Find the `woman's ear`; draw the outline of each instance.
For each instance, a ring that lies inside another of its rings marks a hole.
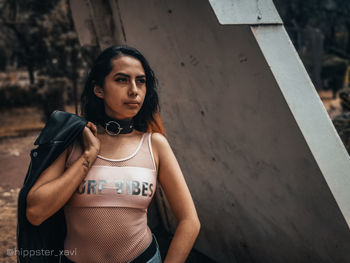
[[[99,98],[103,99],[104,97],[104,92],[103,88],[99,87],[101,86],[95,85],[94,88],[94,94]]]

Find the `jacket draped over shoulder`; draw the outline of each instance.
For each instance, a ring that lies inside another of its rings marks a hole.
[[[82,132],[87,123],[86,119],[70,113],[59,111],[54,111],[50,116],[44,128],[36,140],[34,144],[39,146],[30,152],[31,161],[22,187],[19,193],[18,199],[17,222],[17,259],[19,263],[26,262],[37,263],[52,262],[58,262],[59,258],[59,254],[63,252],[65,233],[66,235],[66,225],[62,208],[55,214],[42,223],[40,226],[34,226],[26,219],[26,200],[29,191],[44,170],[52,164],[65,149],[69,147]]]

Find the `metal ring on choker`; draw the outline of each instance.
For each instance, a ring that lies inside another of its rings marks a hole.
[[[109,133],[107,134],[115,136],[119,134],[120,134],[120,132],[124,129],[122,128],[121,128],[119,123],[115,121],[110,121],[106,123],[105,128],[106,133]],[[118,130],[116,134],[115,132],[109,130],[108,127],[111,127],[109,126],[114,124],[115,123],[118,127],[117,126]]]
[[[106,133],[112,136],[116,136],[120,134],[124,134],[131,133],[133,130],[133,121],[132,119],[128,120],[119,120],[108,117],[110,116],[105,116],[105,119],[102,120],[102,119],[97,122],[105,129]]]

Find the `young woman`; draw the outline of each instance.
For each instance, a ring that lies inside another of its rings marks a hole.
[[[164,262],[184,262],[199,232],[200,225],[191,196],[178,163],[164,134],[164,129],[160,121],[158,99],[155,76],[146,59],[136,49],[126,46],[112,46],[102,52],[95,62],[89,75],[82,96],[82,114],[89,121],[83,131],[81,141],[77,141],[60,155],[53,164],[43,172],[28,193],[26,217],[34,225],[39,225],[64,206],[67,229],[67,235],[65,241],[65,250],[72,251],[64,260],[70,262],[161,262],[158,245],[147,224],[147,208],[154,195],[157,182],[162,186],[174,214],[179,222]]]

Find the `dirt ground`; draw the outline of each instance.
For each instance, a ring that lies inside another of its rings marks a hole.
[[[16,246],[16,202],[19,188],[11,189],[7,190],[0,186],[0,193],[1,197],[0,202],[0,229],[1,233],[0,240],[1,244],[0,253],[0,262],[16,262],[16,257],[13,253]]]
[[[0,221],[0,262],[16,262],[16,257],[12,255],[13,251],[16,246],[16,216],[17,198],[20,187],[22,185],[26,171],[30,161],[29,154],[30,150],[37,135],[38,134],[31,134],[24,137],[11,138],[0,140]]]
[[[34,108],[22,108],[20,109],[2,110],[0,114],[0,121],[2,124],[0,128],[0,220],[0,263],[5,262],[16,262],[16,257],[14,253],[16,245],[16,216],[17,198],[19,190],[25,177],[30,160],[29,154],[31,149],[35,147],[33,144],[44,124],[40,121],[41,115],[38,109]],[[321,92],[320,96],[331,118],[340,112],[340,108],[339,99],[333,99],[330,92]],[[67,107],[66,110],[73,112],[73,107]]]
[[[0,128],[0,218],[0,263],[5,262],[16,262],[15,250],[16,244],[16,228],[17,198],[20,188],[22,185],[30,162],[30,158],[29,154],[31,149],[35,148],[33,144],[40,131],[45,126],[41,121],[41,113],[37,108],[31,107],[6,110],[2,110],[0,114],[0,123],[2,124]],[[66,110],[71,111],[73,107],[67,107]]]

